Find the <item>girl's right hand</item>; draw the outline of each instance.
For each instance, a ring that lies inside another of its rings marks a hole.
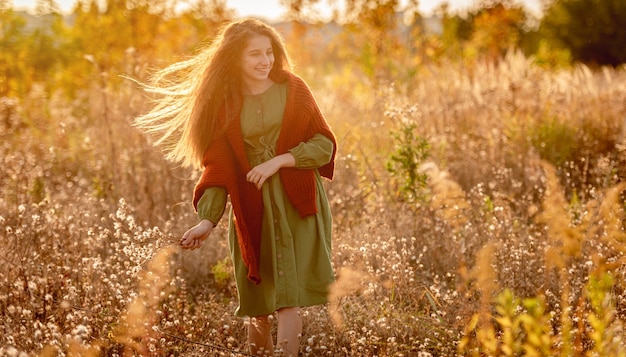
[[[207,220],[202,220],[195,226],[186,231],[183,235],[180,241],[180,244],[183,249],[188,249],[193,250],[199,248],[204,240],[209,236],[213,228],[213,223]]]

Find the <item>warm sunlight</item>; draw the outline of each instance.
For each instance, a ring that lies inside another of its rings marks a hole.
[[[236,10],[238,15],[242,17],[251,16],[264,18],[272,20],[279,19],[284,15],[285,11],[279,0],[266,0],[262,1],[254,0],[227,0],[228,6]],[[430,15],[439,6],[446,1],[453,10],[463,10],[476,4],[478,0],[421,0],[419,3],[419,9],[423,15]],[[520,1],[532,14],[539,14],[541,10],[541,0],[522,0]],[[15,9],[34,9],[37,0],[14,0],[13,2]],[[317,8],[323,16],[328,15],[324,12],[330,12],[335,5],[328,5],[328,3],[335,4],[338,2],[325,0],[320,2]],[[75,0],[57,0],[56,2],[59,6],[62,12],[69,12],[76,2]]]
[[[626,11],[625,0],[0,0],[0,337],[0,356],[320,356],[437,357],[460,356],[626,356]]]

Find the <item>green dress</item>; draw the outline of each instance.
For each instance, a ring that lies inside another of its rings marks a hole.
[[[331,214],[321,177],[316,169],[317,207],[318,213],[302,218],[287,197],[278,174],[273,175],[263,184],[262,191],[264,210],[260,259],[261,283],[257,285],[247,279],[247,269],[243,261],[237,239],[232,210],[229,215],[229,241],[239,299],[239,306],[236,311],[237,316],[258,316],[270,314],[283,307],[309,306],[327,303],[328,286],[335,280],[331,261]],[[280,131],[287,95],[287,84],[274,84],[264,93],[253,96],[245,96],[241,116],[241,126],[248,159],[253,167],[274,157],[276,144]],[[334,149],[332,141],[318,133],[310,141],[301,143],[290,150],[296,160],[296,168],[315,169],[329,162]],[[227,197],[225,190],[219,187],[211,187],[205,191],[198,204],[198,217],[217,223],[224,213]]]

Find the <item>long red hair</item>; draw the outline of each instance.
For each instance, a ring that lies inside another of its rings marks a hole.
[[[263,35],[270,39],[275,57],[272,71],[281,69],[291,71],[290,61],[281,36],[274,28],[256,19],[244,19],[226,24],[215,39],[199,50],[197,54],[187,60],[175,63],[155,73],[148,84],[142,85],[147,92],[158,94],[154,107],[147,113],[135,118],[136,126],[157,137],[156,145],[162,146],[165,150],[167,159],[188,166],[200,167],[204,153],[213,138],[221,134],[225,123],[219,123],[216,119],[220,110],[230,103],[238,103],[242,97],[242,82],[240,63],[243,51],[248,44],[248,39],[254,35]]]

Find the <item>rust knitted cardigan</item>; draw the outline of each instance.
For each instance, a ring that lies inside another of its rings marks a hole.
[[[235,218],[235,225],[243,260],[248,270],[248,279],[258,285],[261,281],[259,270],[263,207],[261,191],[253,184],[246,181],[246,173],[252,169],[246,155],[241,129],[240,114],[242,102],[227,105],[233,110],[222,109],[219,121],[229,123],[223,136],[217,138],[210,144],[203,157],[203,172],[194,189],[193,205],[196,210],[198,202],[207,188],[217,186],[225,188],[229,194]],[[282,70],[272,70],[269,77],[276,83],[288,82],[287,97],[282,124],[276,146],[276,155],[284,154],[302,142],[308,141],[318,132],[333,141],[334,147],[330,162],[317,169],[321,176],[332,180],[334,173],[334,161],[337,148],[336,138],[324,118],[309,88],[303,80],[295,74]],[[317,213],[315,175],[314,169],[281,168],[278,173],[288,198],[302,217]]]

